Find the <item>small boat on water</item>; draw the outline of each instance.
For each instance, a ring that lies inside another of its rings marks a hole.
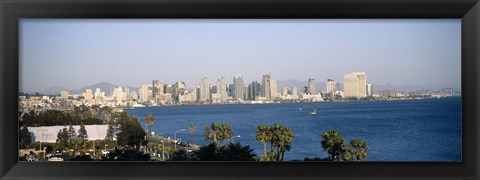
[[[316,107],[317,103],[315,101],[315,103],[314,107],[313,107],[311,112],[308,114],[312,115],[316,115],[317,114],[316,110],[317,112]]]
[[[145,107],[145,105],[141,104],[133,104],[131,107],[135,108],[140,107]]]
[[[300,108],[299,107],[299,111],[302,111],[304,109]]]

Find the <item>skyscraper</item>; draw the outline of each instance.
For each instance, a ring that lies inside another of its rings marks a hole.
[[[326,88],[326,93],[333,93],[337,90],[336,88],[336,84],[334,80],[332,79],[327,79]]]
[[[315,79],[316,78],[312,77],[310,78],[309,78],[308,82],[308,86],[307,93],[311,94],[315,94],[316,93],[315,90]]]
[[[350,74],[345,74],[344,79],[344,96],[347,97],[352,97],[357,98],[366,97],[366,76],[365,72],[354,72]]]
[[[157,102],[161,101],[163,98],[164,90],[164,86],[162,81],[158,80],[153,80],[152,83],[152,93],[154,97]]]
[[[234,99],[239,100],[244,100],[244,84],[243,77],[239,75],[235,75],[233,80],[234,82]]]
[[[227,96],[227,89],[226,82],[223,76],[219,78],[217,82],[217,92],[220,96],[221,100],[222,103],[226,102]]]
[[[373,91],[372,84],[367,84],[366,87],[367,96],[370,97],[374,96],[373,95]]]
[[[205,77],[201,80],[200,85],[200,101],[209,101],[210,99],[210,88],[209,84],[210,85],[208,80],[207,77]]]
[[[261,92],[261,87],[260,83],[256,82],[258,81],[253,81],[253,82],[249,84],[248,89],[248,99],[251,100],[255,100],[256,97],[260,96]]]
[[[261,96],[265,97],[268,101],[269,100],[271,99],[271,74],[267,74],[263,75],[262,79],[261,92]]]
[[[291,94],[294,95],[298,95],[298,92],[297,87],[292,87],[292,91]]]
[[[287,96],[288,94],[288,87],[283,87],[282,90],[282,96]]]
[[[86,89],[85,98],[85,100],[89,101],[93,99],[93,94],[91,89]]]
[[[352,74],[356,75],[359,81],[359,96],[361,97],[365,97],[367,96],[366,89],[366,73],[364,72],[353,72]]]
[[[271,96],[271,98],[273,98],[277,97],[277,82],[273,80],[270,80]]]
[[[140,89],[139,90],[139,100],[140,102],[144,102],[148,101],[148,86],[146,85],[142,85]]]

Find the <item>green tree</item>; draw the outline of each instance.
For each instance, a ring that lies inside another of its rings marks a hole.
[[[232,138],[234,134],[232,129],[230,125],[226,124],[221,124],[218,132],[217,140],[223,141],[224,143],[225,144],[228,139]]]
[[[69,143],[69,139],[70,139],[67,128],[65,126],[61,131],[60,129],[57,135],[57,139],[56,141],[60,146],[57,148],[64,149],[67,147],[68,147]]]
[[[334,161],[340,161],[342,153],[344,152],[344,146],[345,138],[340,136],[339,132],[336,130],[331,131],[323,132],[321,136],[322,138],[320,142],[324,150],[329,154],[330,154],[330,159]]]
[[[19,147],[21,148],[25,148],[29,145],[30,145],[32,141],[30,132],[29,132],[27,127],[25,126],[23,127],[21,127],[19,131]]]
[[[76,137],[76,133],[72,125],[73,124],[70,124],[68,129],[68,133],[69,139],[72,139]]]
[[[194,124],[191,124],[189,127],[189,132],[191,136],[191,139],[193,145],[194,143],[194,135],[196,127]]]
[[[186,161],[191,160],[190,156],[188,155],[187,151],[184,150],[184,149],[180,149],[175,151],[174,150],[172,160],[175,161]]]
[[[84,139],[74,138],[76,139],[70,139],[69,142],[69,147],[73,149],[74,155],[79,155],[79,151],[82,149],[85,149],[87,143],[86,142]]]
[[[77,138],[82,139],[87,139],[88,137],[88,136],[87,132],[83,123],[81,123],[80,128],[78,131],[78,134]]]
[[[146,126],[148,127],[148,131],[150,131],[151,126],[156,122],[156,120],[153,116],[152,114],[148,114],[144,120],[145,127]]]
[[[248,146],[243,146],[239,143],[230,143],[227,145],[221,145],[215,142],[201,147],[199,150],[193,152],[193,157],[191,157],[192,160],[207,161],[256,161],[256,154],[252,152],[255,151]]]
[[[236,143],[230,143],[227,145],[222,147],[220,151],[221,159],[224,161],[255,161],[256,159],[256,155],[253,151],[255,150],[250,148],[250,146],[243,146],[239,143],[238,142]]]
[[[285,151],[290,151],[291,147],[291,143],[295,137],[293,133],[290,128],[287,128],[278,123],[275,123],[272,128],[271,126],[272,138],[272,145],[277,148],[278,161],[283,161]]]
[[[218,143],[214,142],[204,146],[202,146],[198,149],[200,150],[194,151],[194,160],[207,161],[219,161],[220,159],[220,146]]]
[[[367,142],[364,141],[360,139],[356,138],[355,138],[351,140],[350,143],[351,148],[356,160],[362,160],[362,159],[367,157],[368,156],[367,149]]]
[[[108,124],[107,134],[106,135],[105,139],[109,140],[113,140],[114,134],[115,134],[115,130],[112,124]]]
[[[209,126],[205,126],[205,130],[204,132],[205,138],[208,142],[208,140],[212,140],[214,144],[215,143],[216,143],[218,136],[220,127],[217,123],[211,122],[213,123]]]
[[[263,143],[264,147],[264,157],[267,157],[267,142],[271,142],[272,138],[272,134],[269,126],[264,124],[257,126],[255,136],[257,141],[261,141]]]
[[[118,131],[120,131],[117,135],[117,141],[118,145],[123,146],[127,146],[136,147],[138,151],[140,147],[140,145],[145,145],[148,143],[145,139],[145,132],[141,126],[139,122],[137,117],[130,117],[125,113],[127,112],[122,112],[119,116],[120,130]]]

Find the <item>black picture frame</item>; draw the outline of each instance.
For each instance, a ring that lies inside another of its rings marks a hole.
[[[129,0],[124,1],[116,0],[40,0],[36,1],[26,0],[1,0],[0,5],[1,32],[0,89],[0,179],[162,179],[321,179],[473,179],[479,179],[480,159],[479,87],[480,37],[480,4],[478,0],[300,0],[148,0],[139,1]],[[144,162],[124,162],[28,163],[18,162],[17,135],[19,50],[18,44],[19,30],[18,20],[22,18],[173,18],[219,18],[223,19],[236,18],[286,18],[290,19],[307,18],[346,18],[350,19],[365,18],[386,19],[393,18],[398,19],[453,18],[462,20],[462,48],[461,52],[462,60],[462,162],[284,162],[280,163],[218,162],[170,162],[166,163]]]

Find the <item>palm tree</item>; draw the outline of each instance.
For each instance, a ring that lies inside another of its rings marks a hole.
[[[362,160],[362,159],[367,157],[368,156],[367,151],[367,142],[364,141],[360,139],[352,139],[350,142],[351,149],[353,150],[353,154],[355,155],[356,160]]]
[[[277,123],[271,128],[272,136],[272,145],[277,148],[278,157],[277,158],[278,161],[283,161],[285,151],[290,151],[291,147],[291,143],[294,139],[294,135],[290,128],[287,128],[278,123]]]
[[[86,146],[86,141],[84,139],[76,138],[74,139],[70,139],[69,141],[70,149],[71,147],[74,151],[74,153],[76,156],[78,151]]]
[[[262,124],[257,127],[255,135],[257,141],[261,141],[263,143],[264,147],[264,157],[268,156],[267,155],[267,142],[271,142],[272,138],[272,134],[270,129],[271,129],[268,125],[264,124]]]
[[[213,140],[214,144],[217,140],[217,136],[219,132],[218,132],[220,127],[217,123],[211,122],[213,123],[209,126],[205,126],[205,130],[204,132],[205,138],[208,142],[208,140]]]
[[[219,140],[224,141],[224,145],[225,144],[227,140],[233,137],[234,135],[232,128],[227,124],[221,124],[219,130],[219,136],[216,138]]]
[[[322,138],[320,142],[323,148],[326,152],[330,154],[330,159],[335,161],[339,161],[343,151],[344,147],[343,143],[345,142],[345,138],[340,136],[338,131],[336,130],[332,130],[334,131],[328,131],[321,134]]]
[[[196,127],[194,124],[191,124],[189,127],[189,132],[191,136],[192,144],[194,144],[194,135]]]
[[[150,127],[149,128],[149,132],[152,124],[153,125],[154,124],[156,120],[153,116],[152,114],[148,114],[144,120],[145,127],[146,126]]]

